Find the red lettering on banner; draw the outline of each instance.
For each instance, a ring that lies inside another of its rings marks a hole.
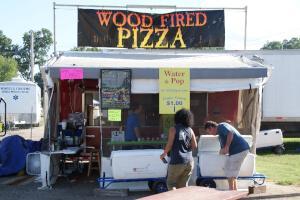
[[[201,12],[197,12],[196,15],[196,22],[195,26],[204,26],[207,22],[207,17],[205,13]],[[201,15],[203,19],[202,20],[200,19]]]
[[[112,12],[110,11],[111,12],[100,11],[102,12],[98,11],[95,13],[97,14],[100,25],[103,26],[105,24],[107,27],[108,25],[108,23],[110,19]]]
[[[174,16],[176,15],[172,14],[170,16],[171,22],[170,27],[175,27],[175,23]]]
[[[116,26],[123,27],[126,23],[126,15],[122,12],[116,12],[113,16],[113,22],[115,25]],[[117,21],[117,17],[120,16],[122,17],[122,23],[118,23]]]
[[[169,20],[166,18],[169,17],[169,14],[164,14],[160,16],[161,22],[161,26],[162,28],[166,27],[165,22],[165,20]]]
[[[185,26],[184,19],[184,15],[180,13],[178,14],[176,14],[176,26],[179,27],[184,27]]]
[[[155,19],[150,15],[137,13],[133,12],[113,11],[97,11],[96,13],[100,26],[108,26],[112,24],[117,27],[118,35],[118,40],[117,47],[122,48],[127,45],[128,41],[132,41],[130,45],[133,48],[186,48],[187,46],[184,40],[182,31],[186,30],[180,27],[199,27],[203,26],[207,24],[207,16],[205,12],[187,12],[173,13],[163,14],[159,16],[160,24],[158,23],[153,24]],[[127,41],[126,45],[123,44]]]
[[[136,27],[140,25],[141,23],[140,16],[139,18],[138,14],[134,13],[130,13],[128,16],[128,24],[132,27]],[[134,16],[136,20],[136,21],[135,25],[132,21],[132,17]]]
[[[146,15],[142,15],[142,25],[141,23],[142,27],[147,28],[151,27],[153,24],[153,18],[150,16]],[[148,21],[148,25],[146,22],[147,18],[149,22]]]
[[[195,13],[187,13],[186,16],[186,26],[188,27],[196,25],[194,24],[192,16],[195,16]]]
[[[98,17],[99,22],[101,26],[108,26],[110,20],[112,15],[112,21],[114,25],[118,27],[122,27],[126,25],[126,22],[130,26],[134,28],[140,26],[144,28],[149,28],[153,26],[153,20],[152,16],[146,15],[145,14],[131,13],[127,15],[123,12],[119,11],[114,13],[105,11],[97,11],[96,13]],[[165,28],[166,26],[171,27],[185,27],[198,26],[198,27],[206,25],[207,21],[207,17],[206,13],[202,12],[192,12],[188,13],[178,13],[164,14],[160,15],[160,28]]]

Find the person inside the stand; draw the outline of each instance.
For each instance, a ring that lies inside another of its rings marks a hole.
[[[142,111],[143,109],[142,105],[138,104],[133,104],[132,109],[132,113],[128,116],[125,127],[125,141],[138,141],[141,136],[140,131],[140,122],[139,115]]]
[[[169,129],[168,138],[167,144],[163,153],[160,157],[163,161],[170,151],[170,160],[168,168],[167,181],[167,185],[169,190],[179,188],[186,187],[191,176],[194,165],[192,151],[197,148],[197,144],[196,140],[195,135],[191,127],[193,124],[193,113],[186,109],[182,109],[176,112],[174,122],[175,120],[175,126]]]
[[[242,164],[248,153],[250,148],[248,143],[236,129],[230,124],[225,122],[217,124],[216,122],[212,121],[207,121],[205,124],[205,129],[208,134],[213,135],[219,135],[219,139],[221,148],[220,150],[220,154],[225,155],[230,155],[226,161],[224,169],[225,175],[228,180],[230,190],[237,190],[237,178]]]

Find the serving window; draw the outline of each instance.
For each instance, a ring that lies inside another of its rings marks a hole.
[[[164,126],[169,126],[173,125],[174,115],[159,115],[159,94],[131,94],[131,104],[137,103],[143,105],[143,111],[139,115],[142,127],[160,127],[160,132],[165,132]],[[101,119],[103,127],[112,127],[120,126],[124,127],[129,113],[131,112],[130,109],[122,109],[122,122],[114,122],[108,121],[108,109],[100,109],[99,98],[99,93],[96,91],[86,91],[84,97],[84,104],[85,116],[87,120],[87,126],[100,126],[100,111],[101,113]],[[190,108],[194,115],[195,124],[193,125],[196,127],[201,127],[203,124],[207,116],[207,93],[191,93],[191,103]],[[163,123],[169,123],[165,125]]]
[[[101,116],[103,134],[103,151],[104,155],[110,155],[111,148],[108,144],[111,140],[112,131],[118,131],[125,128],[127,118],[131,111],[130,109],[122,109],[121,122],[116,122],[108,121],[108,109],[100,109],[99,98],[99,92],[94,90],[95,91],[85,91],[83,99],[84,112],[87,126],[87,134],[94,134],[96,138],[91,141],[93,142],[98,141],[94,146],[99,146],[100,136],[100,114]],[[166,139],[169,128],[174,125],[174,115],[159,115],[159,94],[131,94],[131,105],[137,103],[142,104],[143,109],[139,116],[141,127],[140,132],[143,140],[148,140],[155,141],[160,140],[162,136]],[[191,103],[190,108],[194,115],[195,124],[193,128],[196,135],[199,135],[199,128],[201,128],[207,116],[207,93],[191,93]]]
[[[131,98],[132,103],[137,103],[143,106],[143,110],[140,114],[141,125],[144,126],[159,126],[159,103],[159,98],[158,94],[133,94],[132,93]]]

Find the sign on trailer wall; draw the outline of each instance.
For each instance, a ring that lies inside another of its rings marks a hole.
[[[183,11],[161,14],[142,13],[123,10],[104,10],[82,9],[78,9],[78,46],[107,47],[130,48],[153,48],[162,49],[214,47],[224,47],[225,39],[224,10],[194,11]]]
[[[120,109],[108,109],[108,121],[116,121],[120,122],[122,119],[122,110]]]
[[[79,79],[79,80],[83,79],[83,69],[79,68],[64,68],[60,69],[60,79],[63,80],[72,80]]]
[[[40,107],[36,105],[40,104],[40,102],[37,102],[37,93],[36,86],[27,84],[22,85],[18,84],[1,84],[0,87],[0,96],[6,101],[7,105],[7,113],[13,114],[16,113],[16,114],[21,113],[28,113],[26,114],[40,112],[36,109]],[[0,112],[4,114],[4,105],[0,103]]]
[[[179,110],[183,108],[190,109],[190,70],[187,68],[160,68],[159,73],[159,114],[174,114]]]

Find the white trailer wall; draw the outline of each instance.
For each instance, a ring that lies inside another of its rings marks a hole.
[[[265,64],[270,65],[273,67],[270,78],[269,79],[263,90],[263,100],[262,121],[267,122],[295,122],[300,121],[300,108],[299,104],[300,100],[300,50],[274,50],[270,51],[246,51],[246,53],[250,59],[254,53],[256,55],[263,59]]]
[[[284,55],[263,55],[265,62],[274,66],[271,77],[268,83],[265,87],[263,95],[263,121],[300,121],[300,108],[299,104],[300,100],[300,77],[299,79],[300,71],[300,54],[290,55],[282,54]]]
[[[30,82],[20,81],[16,82],[13,81],[9,82],[0,82],[0,96],[6,101],[7,105],[7,121],[11,121],[17,124],[31,124],[37,124],[40,122],[41,112],[41,91],[38,85],[34,83]],[[0,110],[1,120],[4,121],[4,105],[2,102],[0,105]]]

